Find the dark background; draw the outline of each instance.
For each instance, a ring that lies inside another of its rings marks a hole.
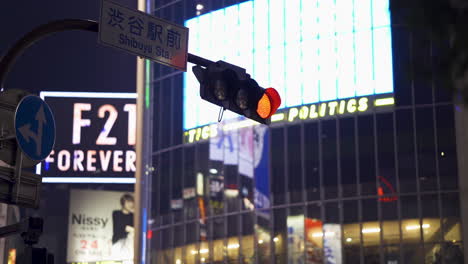
[[[113,92],[136,92],[136,80],[135,76],[136,60],[135,56],[110,48],[102,46],[97,43],[97,34],[92,32],[74,31],[57,33],[40,41],[28,49],[17,61],[6,79],[4,88],[9,89],[13,88],[25,90],[37,94],[41,91],[90,91]],[[57,19],[74,18],[98,20],[100,11],[101,0],[90,0],[68,1],[50,0],[40,1],[29,0],[25,1],[0,1],[0,57],[4,55],[11,46],[25,34],[40,25]],[[126,184],[108,185],[74,184],[43,184],[42,189],[41,201],[39,210],[29,210],[21,209],[21,217],[30,216],[39,216],[44,218],[44,232],[37,247],[45,247],[55,255],[55,263],[65,263],[66,254],[69,195],[70,189],[95,189],[125,191],[133,191],[133,185]],[[21,240],[17,235],[8,239],[7,246],[16,247],[21,252],[20,244]],[[137,0],[113,0],[130,8],[137,8]]]
[[[78,31],[70,31],[57,33],[40,41],[28,49],[19,59],[12,69],[5,83],[5,89],[14,88],[22,89],[37,93],[42,90],[69,91],[90,91],[135,92],[135,72],[136,58],[123,52],[99,45],[97,41],[97,34],[92,32]],[[74,18],[98,20],[101,0],[62,1],[56,0],[36,1],[31,0],[27,1],[0,1],[0,56],[3,56],[14,43],[25,34],[40,25],[57,19]],[[115,0],[129,8],[136,8],[137,0]]]

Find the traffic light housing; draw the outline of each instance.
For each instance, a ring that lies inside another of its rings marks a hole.
[[[201,98],[226,109],[239,114],[263,124],[270,124],[270,117],[274,114],[281,104],[281,99],[277,91],[273,88],[264,89],[258,85],[258,83],[247,74],[245,69],[222,61],[218,61],[209,65],[205,68],[198,65],[191,68],[200,84],[200,92]]]

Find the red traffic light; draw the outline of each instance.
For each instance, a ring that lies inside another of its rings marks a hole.
[[[260,117],[265,119],[271,117],[277,110],[281,104],[281,98],[278,92],[273,88],[266,88],[265,92],[258,102],[257,109],[257,113]]]

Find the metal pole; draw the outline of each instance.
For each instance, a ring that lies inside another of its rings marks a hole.
[[[145,118],[148,114],[145,108],[145,98],[146,74],[145,59],[137,58],[136,65],[137,66],[136,73],[137,107],[137,114],[136,143],[135,147],[136,153],[136,167],[135,176],[136,180],[134,189],[135,191],[135,203],[134,224],[135,235],[134,244],[134,264],[144,263],[143,259],[145,255],[144,241],[146,238],[143,232],[147,231],[142,227],[146,226],[144,224],[147,220],[143,212],[146,208],[145,193],[143,192],[142,185],[145,181],[145,172],[149,171],[145,167],[148,158],[145,143],[144,144],[146,127],[146,126],[150,125],[145,122]],[[147,4],[145,0],[138,0],[138,10],[147,13]]]

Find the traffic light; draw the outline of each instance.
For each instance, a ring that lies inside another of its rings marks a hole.
[[[196,65],[192,69],[197,79],[200,83],[200,92],[201,98],[207,101],[261,123],[266,124],[270,124],[270,117],[274,114],[281,104],[281,98],[277,91],[273,88],[265,89],[259,86],[255,80],[250,77],[243,68],[221,61],[209,64],[206,68]]]

